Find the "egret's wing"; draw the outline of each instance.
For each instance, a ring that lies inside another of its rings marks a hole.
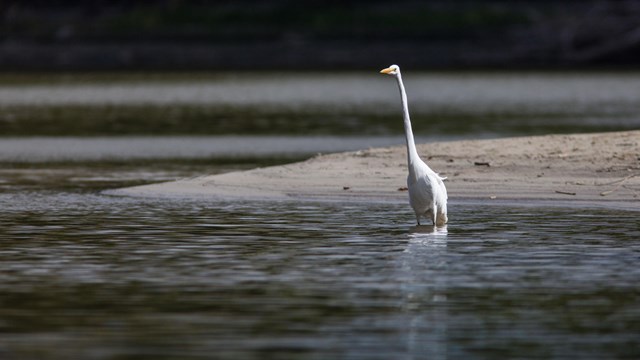
[[[411,196],[413,201],[418,204],[418,203],[425,206],[433,202],[434,195],[433,186],[431,181],[428,176],[424,176],[417,178],[414,184],[408,184],[411,189]]]
[[[441,177],[437,174],[437,189],[434,189],[436,201],[439,203],[447,202],[446,201],[448,198],[446,188],[443,181],[447,178],[445,177]]]

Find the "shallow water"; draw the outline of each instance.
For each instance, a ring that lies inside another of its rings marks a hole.
[[[516,357],[523,358],[606,358],[633,357],[640,354],[640,230],[635,212],[584,209],[520,207],[457,203],[451,205],[451,223],[447,229],[414,228],[407,204],[174,201],[110,197],[88,192],[40,192],[1,194],[0,226],[0,353],[4,359],[53,358],[319,358],[439,359]]]
[[[351,136],[153,136],[124,136],[118,137],[32,137],[0,138],[0,162],[17,163],[109,161],[164,160],[180,161],[199,159],[223,159],[234,162],[244,159],[302,159],[321,153],[349,151],[378,147],[402,145],[405,141],[403,136],[369,136],[365,137]],[[417,137],[415,141],[426,142],[426,137]]]

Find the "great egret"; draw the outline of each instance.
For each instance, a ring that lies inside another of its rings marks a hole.
[[[395,76],[399,87],[403,111],[409,174],[407,180],[407,184],[409,196],[409,202],[415,213],[418,225],[420,225],[420,217],[423,216],[432,221],[434,226],[442,226],[448,222],[447,213],[447,192],[443,181],[445,178],[440,176],[435,172],[420,158],[416,149],[408,108],[407,98],[401,75],[400,69],[398,65],[393,65],[380,71],[380,73]]]

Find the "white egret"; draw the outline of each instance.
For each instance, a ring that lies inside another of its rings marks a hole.
[[[399,65],[393,65],[380,71],[380,73],[395,76],[399,87],[403,111],[405,133],[406,139],[408,166],[408,172],[407,185],[409,196],[409,202],[415,213],[418,225],[420,225],[420,218],[423,216],[432,221],[434,226],[442,226],[448,222],[447,213],[447,192],[443,181],[445,178],[440,176],[429,167],[419,156],[415,144],[409,113],[406,92],[404,87],[400,70]]]

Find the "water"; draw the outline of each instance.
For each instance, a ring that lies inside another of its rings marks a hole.
[[[302,159],[321,153],[361,150],[369,148],[404,144],[404,136],[369,136],[365,137],[349,136],[158,136],[152,137],[130,136],[112,137],[34,137],[0,138],[0,162],[23,163],[62,162],[112,161],[161,160],[186,161],[198,159],[210,159],[239,161],[245,159],[263,160],[271,158],[284,159]],[[426,137],[417,137],[415,141],[426,141]]]
[[[403,131],[397,87],[393,79],[373,70],[365,73],[224,73],[202,74],[131,74],[20,76],[0,75],[0,134],[4,136],[29,136],[216,135],[376,135],[380,136],[401,135]],[[640,72],[612,73],[425,73],[406,70],[404,77],[416,134],[433,137],[491,137],[513,135],[604,131],[637,129],[640,125]]]
[[[174,201],[109,197],[91,193],[37,192],[1,196],[0,305],[0,354],[7,359],[52,358],[152,358],[156,359],[223,358],[377,358],[381,359],[534,358],[629,358],[640,354],[640,267],[640,230],[636,213],[607,210],[498,206],[464,203],[451,204],[452,221],[445,232],[432,233],[430,227],[415,229],[407,204]]]
[[[101,190],[278,164],[303,159],[316,153],[403,144],[396,89],[391,79],[363,74],[262,74],[74,75],[0,76],[0,359],[340,359],[640,358],[640,229],[637,212],[583,207],[549,207],[545,203],[454,202],[450,206],[451,223],[447,229],[416,228],[407,203],[274,202],[136,199],[102,195]],[[639,74],[416,74],[406,78],[419,141],[545,133],[633,129],[640,126]]]

